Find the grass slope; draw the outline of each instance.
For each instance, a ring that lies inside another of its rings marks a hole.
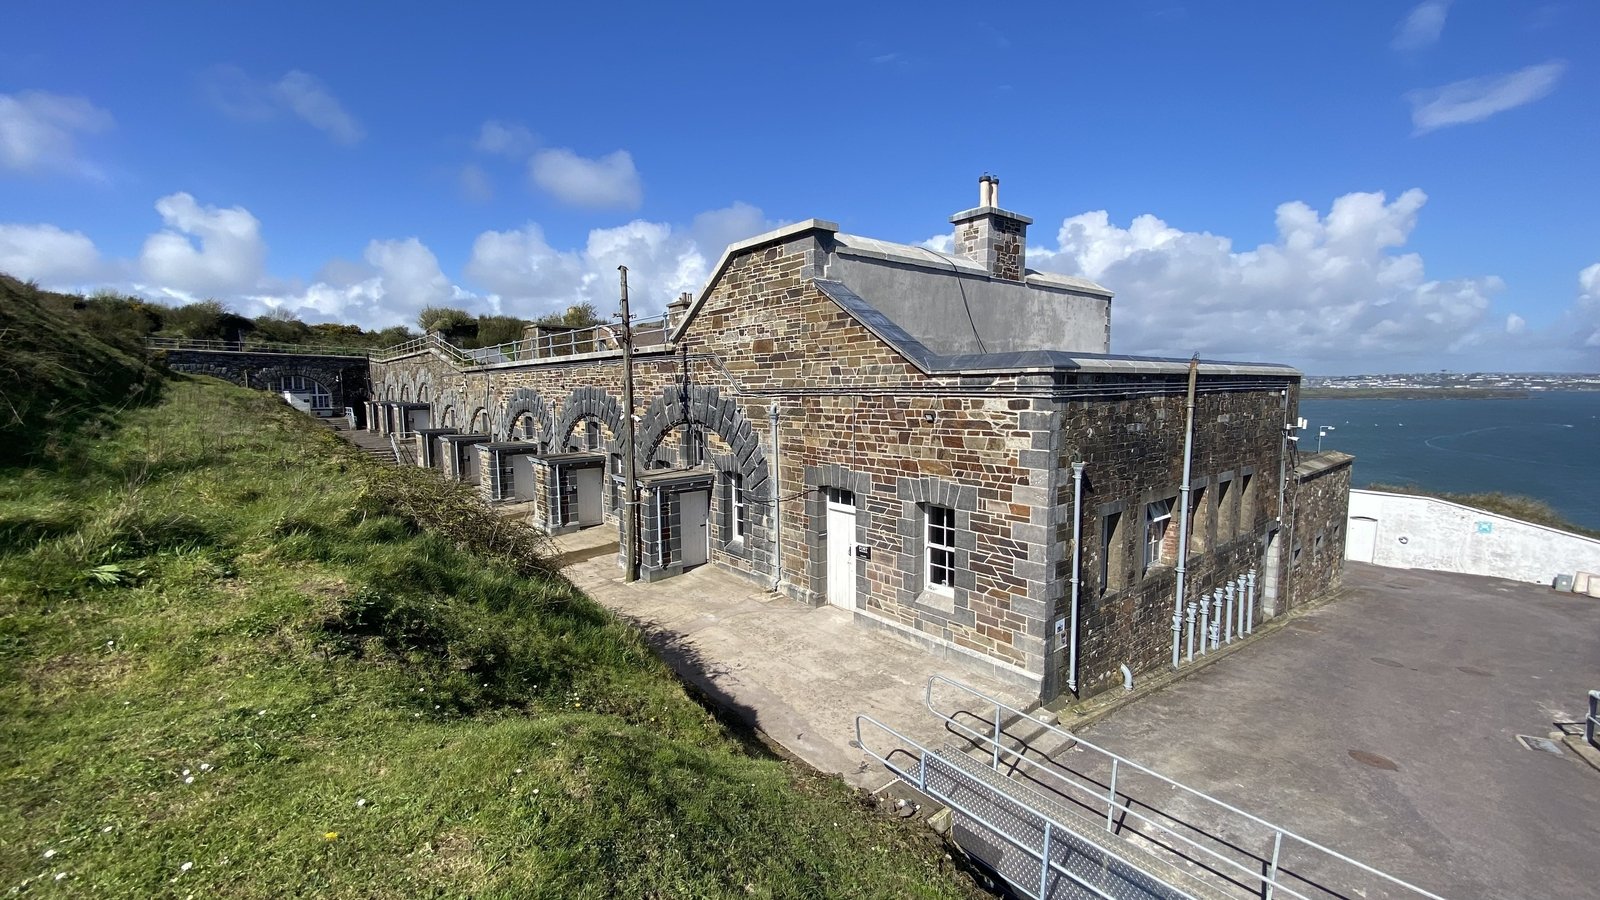
[[[160,386],[159,374],[145,361],[139,348],[89,333],[70,318],[54,314],[44,304],[46,294],[7,276],[0,275],[0,466],[17,465],[49,453],[54,443],[70,432],[100,425],[108,411],[151,401]],[[53,295],[58,301],[70,298]]]
[[[184,896],[916,897],[977,894],[931,833],[879,816],[841,782],[750,751],[692,699],[638,637],[564,581],[528,561],[534,535],[499,525],[458,486],[368,462],[321,427],[268,397],[206,380],[173,382],[160,405],[121,413],[115,440],[70,442],[52,467],[18,471],[0,483],[0,787],[0,884],[27,895]]]

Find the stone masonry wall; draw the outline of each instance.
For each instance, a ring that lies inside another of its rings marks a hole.
[[[1302,462],[1293,485],[1288,584],[1289,608],[1316,599],[1337,587],[1342,573],[1353,459],[1347,455],[1329,453],[1317,455],[1332,460],[1332,464],[1322,468],[1317,457]]]
[[[1120,683],[1122,663],[1137,674],[1170,665],[1186,405],[1186,377],[1148,378],[1143,390],[1157,393],[1064,402],[1058,411],[1062,423],[1060,463],[1065,475],[1056,501],[1067,511],[1059,518],[1067,553],[1056,571],[1070,581],[1071,462],[1085,462],[1081,526],[1079,696],[1089,696]],[[1224,378],[1201,377],[1197,392],[1191,486],[1190,550],[1187,561],[1185,603],[1262,564],[1266,529],[1275,521],[1282,427],[1290,400],[1279,385],[1241,385]],[[1173,503],[1162,560],[1146,566],[1146,509],[1150,503],[1170,499]],[[1062,685],[1067,681],[1068,654],[1052,657]]]

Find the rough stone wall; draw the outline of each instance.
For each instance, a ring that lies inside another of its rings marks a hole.
[[[176,371],[208,375],[248,387],[266,389],[278,379],[287,376],[301,376],[320,383],[329,391],[334,408],[342,411],[346,406],[363,410],[368,394],[368,363],[360,358],[292,354],[181,350],[162,351],[166,365]]]
[[[984,215],[963,222],[955,227],[953,250],[954,254],[983,264],[988,272],[996,277],[1014,281],[1021,281],[1025,273],[1025,226],[1021,221],[1002,215]]]
[[[1313,600],[1337,587],[1342,574],[1353,460],[1347,457],[1329,467],[1295,476],[1291,504],[1288,608]]]
[[[1058,578],[1070,582],[1071,462],[1085,462],[1081,520],[1079,696],[1089,696],[1119,683],[1122,663],[1139,673],[1170,665],[1186,410],[1186,377],[1146,378],[1141,390],[1124,396],[1065,401],[1060,404],[1062,478],[1057,497],[1063,554],[1056,567]],[[1186,576],[1185,603],[1262,564],[1266,529],[1275,520],[1282,425],[1287,414],[1283,386],[1234,384],[1224,377],[1201,377],[1198,385],[1191,478],[1193,511]],[[1173,500],[1165,561],[1146,566],[1146,507],[1154,501]],[[1067,683],[1068,653],[1053,656],[1061,686]],[[1059,615],[1069,615],[1070,591],[1062,599]]]

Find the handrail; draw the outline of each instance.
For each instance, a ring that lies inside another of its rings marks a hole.
[[[1115,900],[1111,896],[1053,860],[1050,851],[1053,833],[1057,831],[1074,832],[1072,827],[1036,809],[1029,810],[1045,822],[1043,846],[1041,850],[1035,850],[961,803],[959,798],[945,795],[929,786],[927,779],[927,748],[869,715],[859,713],[855,719],[856,746],[903,780],[924,794],[946,805],[982,826],[988,831],[1039,862],[1041,873],[1039,894],[1030,895],[1043,899],[1048,894],[1048,872],[1056,872],[1099,897]],[[863,723],[868,723],[908,747],[916,749],[918,764],[915,775],[869,747],[862,730]],[[1134,870],[1143,871],[1139,866],[1106,848],[1099,848],[1105,855]],[[1171,886],[1176,894],[1189,900],[1196,899],[1176,886]],[[1023,886],[1012,883],[1018,890],[1027,891]]]
[[[930,677],[925,690],[925,705],[932,714],[976,741],[991,742],[995,767],[1002,752],[1096,797],[1101,793],[1098,788],[1091,790],[1051,768],[1029,759],[1021,752],[1005,746],[1000,728],[1001,710],[1026,719],[1065,740],[1073,742],[1074,748],[1098,753],[1112,762],[1112,800],[1107,801],[1108,830],[1112,830],[1113,814],[1118,810],[1147,822],[1168,835],[1244,871],[1262,884],[1265,900],[1271,900],[1276,889],[1301,897],[1305,896],[1277,882],[1283,839],[1289,839],[1430,900],[1445,900],[1440,896],[1306,838],[1094,744],[1075,734],[1036,719],[1027,713],[947,677],[937,674]],[[1273,835],[1273,850],[1270,870],[1266,875],[1235,861],[1132,809],[1132,800],[1125,804],[1117,804],[1114,799],[1117,773],[1122,766],[1149,776],[1197,799],[1263,827]],[[934,688],[939,682],[983,700],[985,709],[992,705],[996,710],[996,727],[993,735],[975,730],[937,709],[933,699]]]
[[[179,338],[150,336],[144,339],[145,345],[152,349],[160,350],[164,349],[193,350],[211,352],[232,352],[337,356],[368,358],[376,351],[372,348],[357,348],[341,346],[303,345],[263,342]]]

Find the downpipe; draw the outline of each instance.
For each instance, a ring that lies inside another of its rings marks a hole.
[[[1085,463],[1077,461],[1072,464],[1073,476],[1073,556],[1071,582],[1068,690],[1075,694],[1078,690],[1078,663],[1081,549],[1081,516],[1082,482]]]
[[[1188,377],[1186,422],[1184,443],[1182,480],[1180,490],[1179,546],[1176,567],[1176,584],[1172,622],[1172,668],[1177,669],[1180,665],[1181,640],[1187,563],[1194,422],[1196,406],[1196,385],[1199,360],[1196,354],[1190,360]]]
[[[783,580],[781,495],[779,474],[781,470],[781,452],[779,444],[779,426],[780,416],[778,403],[774,402],[769,408],[770,439],[773,463],[769,479],[773,517],[773,573],[771,590],[778,591]]]

